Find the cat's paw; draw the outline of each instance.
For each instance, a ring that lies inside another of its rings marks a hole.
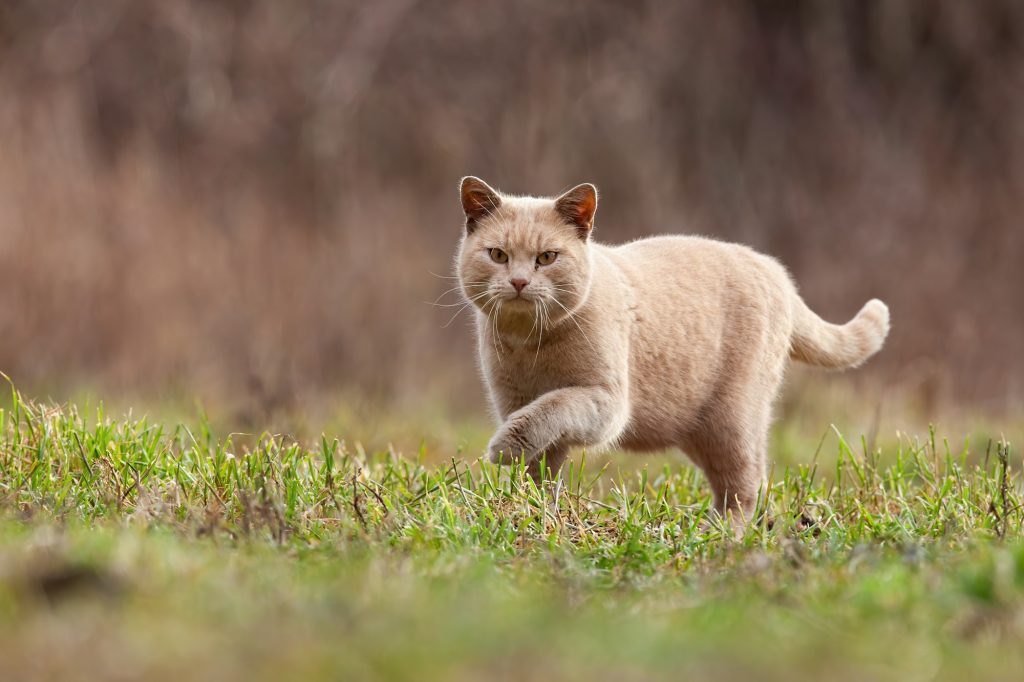
[[[488,446],[488,460],[494,463],[510,465],[522,460],[529,461],[535,453],[525,434],[526,430],[525,420],[519,419],[511,419],[503,424],[493,436]]]

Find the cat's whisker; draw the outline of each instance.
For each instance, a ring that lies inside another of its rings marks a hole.
[[[499,364],[503,366],[503,363],[500,350],[498,345],[500,341],[498,337],[497,328],[497,319],[500,311],[501,301],[496,295],[484,303],[481,309],[485,314],[485,324],[491,333],[493,346],[495,351],[495,355],[498,360]],[[489,310],[487,306],[491,306]]]
[[[443,308],[447,308],[462,307],[466,305],[467,301],[460,301],[460,302],[444,304],[425,302],[428,306],[429,305],[433,307]]]
[[[536,329],[539,317],[538,309],[537,304],[537,300],[535,299],[533,300],[534,312],[534,321],[529,332],[526,337],[527,342],[532,335],[535,328]]]
[[[496,301],[494,312],[493,325],[493,336],[492,340],[495,345],[495,350],[500,364],[504,365],[501,356],[501,351],[504,350],[504,345],[500,338],[498,328],[498,324],[502,302],[500,298],[496,297],[492,300]]]
[[[433,303],[436,304],[444,297],[449,294],[456,292],[461,292],[464,287],[485,286],[490,283],[482,281],[480,282],[464,282],[457,286],[451,288],[442,293],[435,299]]]
[[[455,275],[456,276],[450,275],[442,275],[432,272],[434,271],[427,270],[428,274],[438,278],[443,279],[459,280],[459,276]]]
[[[546,317],[546,308],[539,300],[535,300],[535,308],[537,317],[541,319],[539,327],[538,339],[533,366],[535,368],[539,358],[539,354],[543,338],[543,329],[546,322],[543,318]]]
[[[468,308],[472,307],[476,302],[490,295],[490,290],[485,290],[467,298],[460,302],[452,304],[440,304],[435,302],[432,305],[439,307],[454,307],[458,306],[457,310],[445,324],[442,328],[446,328],[450,326],[458,316]]]
[[[471,303],[468,302],[463,304],[461,308],[455,312],[442,328],[446,328],[451,325],[458,316],[467,308],[471,307]]]
[[[448,294],[455,292],[461,291],[462,285],[460,284],[445,291],[438,295],[437,300]]]
[[[464,297],[464,299],[458,302],[452,303],[424,302],[430,305],[437,307],[452,307],[461,306],[468,302],[471,303],[490,294],[490,291],[484,291],[469,297]]]
[[[574,314],[570,311],[560,302],[556,298],[552,297],[550,300],[554,302],[566,312],[567,316],[576,326],[587,342],[591,349],[596,351],[596,349],[585,332],[584,331],[579,323],[575,318]]]

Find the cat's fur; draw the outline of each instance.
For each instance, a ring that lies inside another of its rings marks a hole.
[[[489,457],[504,463],[523,456],[535,474],[542,453],[550,470],[557,471],[572,446],[600,449],[612,446],[641,451],[677,446],[707,473],[717,508],[751,514],[766,477],[766,450],[772,407],[789,358],[828,368],[857,367],[881,348],[889,329],[889,311],[882,301],[870,300],[852,321],[840,326],[823,321],[803,302],[786,270],[776,260],[739,245],[690,236],[659,236],[616,246],[601,245],[590,238],[597,201],[596,188],[583,184],[555,199],[507,196],[477,178],[466,177],[460,186],[466,225],[456,262],[463,294],[476,306],[479,363],[500,426],[489,444]],[[539,266],[537,257],[544,252],[558,252],[553,263]],[[507,262],[496,262],[489,251],[495,247],[507,255]]]

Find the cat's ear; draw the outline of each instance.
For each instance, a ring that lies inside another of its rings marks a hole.
[[[501,203],[498,193],[483,181],[473,176],[467,176],[462,179],[460,187],[461,200],[466,219],[466,229],[470,234],[474,231],[479,221],[499,208]]]
[[[565,222],[577,229],[577,234],[581,239],[586,240],[592,229],[597,206],[597,188],[588,182],[577,186],[555,199],[555,209]]]

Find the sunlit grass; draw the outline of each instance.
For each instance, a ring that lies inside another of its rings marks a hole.
[[[772,679],[957,678],[968,672],[1009,679],[1024,661],[1016,642],[1024,635],[1024,559],[1019,458],[1006,442],[946,441],[935,431],[877,446],[830,429],[818,441],[794,442],[775,470],[756,522],[737,538],[708,512],[708,488],[695,468],[659,458],[634,471],[579,456],[560,478],[538,486],[520,470],[501,469],[455,452],[439,465],[436,453],[371,452],[327,435],[310,443],[276,435],[218,437],[205,421],[171,426],[25,400],[14,392],[0,422],[0,677],[55,676],[109,677],[128,664],[131,679],[267,679],[327,677],[403,679],[525,678],[650,679],[692,675]]]

